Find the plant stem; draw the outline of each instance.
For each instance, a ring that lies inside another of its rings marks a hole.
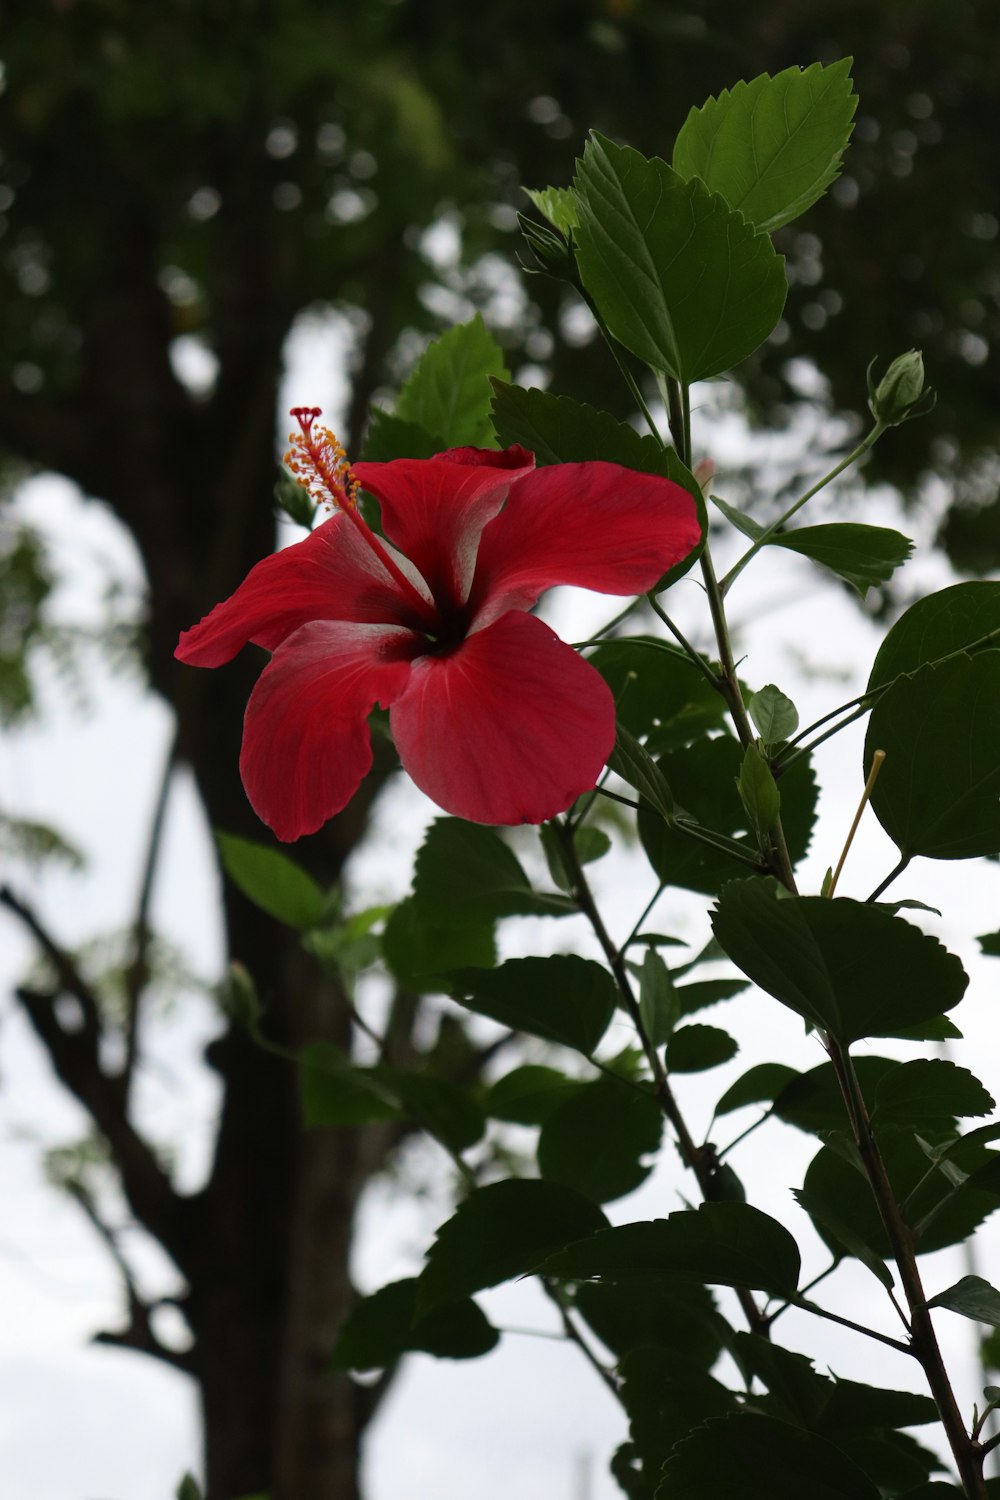
[[[635,378],[619,351],[620,347],[612,335],[606,323],[595,304],[584,288],[578,287],[625,381],[651,433],[662,447],[663,440]]]
[[[692,663],[703,675],[714,689],[719,690],[719,680],[704,659],[703,655],[694,648],[659,603],[651,592],[646,598],[651,608],[656,615],[667,627],[681,646]]]
[[[866,806],[871,796],[875,783],[886,757],[884,750],[878,749],[874,753],[871,769],[839,859],[826,892],[827,898],[832,898]]]
[[[620,1402],[621,1396],[619,1384],[614,1375],[598,1358],[571,1319],[569,1311],[563,1303],[556,1287],[547,1278],[540,1278],[543,1290],[558,1310],[566,1338],[576,1344],[598,1375]]]
[[[874,902],[886,889],[908,866],[910,862],[910,855],[904,855],[885,878],[871,893],[867,899],[868,903]]]
[[[907,1355],[915,1355],[915,1349],[910,1345],[831,1311],[799,1294],[788,1305],[792,1305],[822,1318],[839,1324],[889,1346],[897,1351]]]
[[[769,526],[760,535],[727,573],[720,586],[724,596],[735,580],[761,548],[767,544],[779,529],[801,509],[805,504],[849,467],[866,454],[886,429],[882,423],[877,421],[872,429],[852,451]]]

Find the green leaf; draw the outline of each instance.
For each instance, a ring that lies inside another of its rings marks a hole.
[[[489,1089],[484,1101],[484,1110],[490,1117],[526,1125],[541,1125],[567,1099],[574,1096],[587,1086],[586,1082],[571,1078],[550,1067],[529,1064],[516,1069],[502,1078]]]
[[[798,1076],[794,1068],[780,1063],[763,1063],[754,1066],[741,1076],[721,1097],[716,1106],[715,1115],[720,1116],[751,1104],[760,1103],[770,1104],[783,1087],[792,1079]]]
[[[726,735],[670,751],[657,762],[670,786],[677,806],[709,830],[740,839],[749,854],[757,856],[757,843],[746,836],[748,819],[735,785],[743,762],[743,749],[734,737]],[[667,884],[714,895],[740,868],[728,854],[705,846],[641,808],[638,819],[640,839],[655,873]],[[793,863],[802,858],[808,848],[818,791],[808,757],[804,756],[794,762],[780,778],[783,825]]]
[[[994,631],[1000,638],[1000,582],[976,581],[954,585],[923,598],[906,610],[887,634],[874,662],[868,685],[870,689],[886,685],[904,673],[910,673],[953,652],[967,649]]]
[[[675,992],[678,1000],[680,1015],[685,1016],[734,997],[743,992],[749,987],[746,980],[738,978],[694,982],[678,987]]]
[[[608,767],[641,794],[659,823],[673,820],[674,804],[670,786],[662,770],[645,749],[619,722],[614,750],[608,760]]]
[[[601,409],[535,388],[526,389],[494,380],[492,418],[498,440],[506,446],[518,443],[534,452],[539,465],[597,460],[611,462],[636,471],[664,476],[686,490],[694,502],[702,535],[701,543],[669,570],[656,588],[663,589],[687,572],[701,554],[709,526],[701,487],[672,447],[664,447],[650,434],[641,434]]]
[[[623,1360],[619,1372],[622,1379],[620,1398],[629,1416],[632,1441],[642,1460],[643,1473],[654,1485],[665,1461],[677,1442],[710,1417],[722,1416],[736,1409],[736,1401],[732,1393],[705,1371],[674,1350],[660,1347],[642,1347],[630,1351]]]
[[[960,1314],[970,1319],[988,1324],[995,1328],[1000,1328],[1000,1293],[989,1282],[978,1276],[966,1275],[955,1284],[929,1300],[928,1307],[942,1307]]]
[[[500,918],[512,915],[571,915],[578,908],[563,895],[534,892],[529,879],[510,847],[494,829],[455,818],[439,818],[432,824],[416,857],[413,895],[423,917],[446,917],[450,922]]]
[[[989,956],[1000,957],[1000,931],[994,933],[979,935],[976,940],[979,944],[982,952],[984,956]]]
[[[384,1068],[372,1070],[379,1080],[401,1104],[407,1113],[413,1115],[427,1131],[455,1152],[461,1152],[474,1144],[482,1137],[485,1127],[485,1118],[482,1108],[472,1097],[469,1091],[454,1081],[427,1074]]]
[[[906,860],[916,855],[940,859],[960,859],[1000,853],[1000,652],[989,650],[972,656],[960,655],[937,666],[928,666],[893,683],[872,710],[865,746],[865,768],[869,768],[875,749],[884,749],[887,758],[872,792],[871,805],[880,823]]]
[[[647,364],[687,385],[729,370],[746,358],[771,334],[781,316],[787,290],[783,263],[769,241],[695,178],[687,182],[666,163],[593,134],[578,168],[576,182],[580,219],[577,235],[579,274],[614,336]]]
[[[708,1370],[732,1336],[730,1328],[718,1311],[711,1291],[684,1275],[673,1280],[665,1277],[655,1283],[621,1284],[610,1282],[583,1282],[575,1290],[571,1302],[607,1348],[620,1357],[634,1347],[653,1345],[669,1348]]]
[[[409,1278],[388,1285],[359,1301],[341,1326],[330,1357],[333,1370],[375,1370],[391,1366],[407,1352],[426,1351],[440,1358],[472,1358],[489,1352],[499,1342],[499,1335],[473,1300],[465,1299],[436,1309],[420,1320],[415,1320],[417,1280]]]
[[[954,1118],[989,1114],[995,1107],[995,1102],[986,1089],[971,1072],[949,1061],[938,1059],[916,1059],[899,1065],[885,1074],[877,1087],[873,1122],[880,1126],[891,1124],[915,1125],[934,1120],[952,1122]]]
[[[285,924],[305,931],[321,923],[328,914],[327,900],[318,884],[287,855],[280,850],[216,830],[215,836],[223,866],[232,881],[253,904]]]
[[[847,1122],[846,1110],[841,1090],[832,1063],[826,1062],[792,1078],[774,1097],[773,1111],[777,1117],[801,1130],[819,1135],[844,1129]],[[869,1112],[873,1109],[877,1086],[884,1076],[899,1065],[896,1060],[865,1053],[852,1058],[856,1076]]]
[[[411,897],[398,904],[387,923],[382,940],[383,957],[394,976],[403,986],[419,993],[443,992],[447,987],[446,973],[466,966],[487,967],[495,962],[494,922],[488,917],[472,917],[451,921],[444,915],[437,917],[429,915],[421,903]]]
[[[400,1118],[403,1112],[391,1093],[381,1081],[375,1070],[356,1067],[342,1051],[329,1042],[316,1042],[304,1047],[299,1058],[299,1081],[304,1123],[308,1127],[361,1124],[376,1121]]]
[[[710,1474],[712,1493],[729,1500],[817,1500],[880,1500],[880,1491],[864,1472],[832,1442],[800,1427],[765,1416],[752,1414],[710,1420],[677,1445],[664,1467],[662,1483],[656,1492],[657,1500],[705,1500],[705,1477]]]
[[[682,177],[698,176],[760,230],[771,232],[798,216],[819,199],[840,173],[840,160],[850,138],[857,97],[852,93],[850,57],[825,67],[816,62],[803,71],[793,66],[774,76],[761,75],[750,82],[742,82],[690,112],[675,142],[673,164]]]
[[[469,323],[454,326],[428,346],[400,392],[395,409],[395,417],[417,425],[440,440],[440,448],[464,446],[491,447],[494,441],[489,412],[490,396],[489,377],[508,378],[502,351],[478,314]]]
[[[602,642],[587,658],[606,680],[614,695],[618,720],[636,739],[650,736],[651,745],[655,740],[658,752],[691,742],[724,723],[726,711],[723,699],[683,652],[648,636]]]
[[[770,768],[755,742],[751,741],[746,748],[737,784],[740,799],[761,848],[766,848],[768,836],[778,818],[780,810],[780,793]]]
[[[466,1006],[504,1025],[566,1045],[590,1057],[606,1031],[615,1010],[617,994],[611,974],[598,963],[571,954],[509,960],[496,969],[459,969],[449,976],[451,993]]]
[[[185,1474],[182,1478],[176,1492],[176,1500],[202,1500],[202,1491],[191,1474]]]
[[[753,541],[758,540],[764,533],[766,528],[742,511],[726,502],[722,498],[712,494],[710,498],[712,503],[736,529]]]
[[[844,1251],[864,1264],[887,1290],[892,1290],[894,1283],[893,1275],[884,1261],[852,1226],[844,1222],[826,1197],[804,1188],[794,1191],[795,1198],[811,1219],[835,1255],[841,1259]]]
[[[797,1286],[800,1263],[798,1248],[790,1233],[778,1221],[742,1202],[703,1203],[697,1210],[678,1211],[664,1219],[607,1228],[551,1254],[537,1269],[544,1275],[573,1280],[597,1278],[618,1281],[685,1273],[701,1281],[770,1292],[779,1297],[793,1294]]]
[[[571,189],[550,187],[541,190],[523,189],[538,211],[561,233],[568,238],[577,225],[578,215],[575,195]]]
[[[748,705],[748,711],[765,745],[771,746],[791,738],[799,724],[799,715],[792,701],[773,684],[768,684],[752,695]]]
[[[679,1007],[669,969],[654,948],[650,947],[645,952],[640,973],[639,1004],[640,1017],[646,1037],[657,1047],[668,1040],[679,1015]]]
[[[539,831],[547,865],[554,883],[563,891],[568,893],[572,890],[574,881],[572,868],[568,862],[561,840],[552,824],[544,824]],[[577,857],[582,864],[594,863],[611,850],[611,839],[603,829],[588,824],[574,830],[573,840]]]
[[[897,568],[905,564],[914,549],[912,541],[895,530],[856,523],[833,523],[801,528],[792,532],[777,534],[768,543],[805,556],[848,582],[863,600],[871,587],[885,583]]]
[[[666,1058],[668,1073],[686,1073],[704,1071],[718,1066],[734,1057],[739,1049],[735,1040],[722,1029],[702,1024],[695,1024],[682,1027],[673,1034],[667,1045]]]
[[[729,883],[722,891],[713,918],[714,933],[737,966],[761,988],[819,1028],[828,1030],[844,1045],[865,1037],[888,1036],[952,1008],[963,996],[968,980],[959,960],[935,940],[901,918],[846,898],[779,896],[773,881],[753,879]]]
[[[362,456],[365,461],[387,462],[402,458],[427,459],[441,451],[444,444],[443,439],[436,437],[416,422],[406,420],[373,406],[365,435]]]
[[[548,1253],[608,1225],[604,1214],[592,1201],[562,1184],[535,1180],[507,1180],[474,1190],[439,1229],[418,1284],[417,1315],[424,1316],[432,1307],[460,1300],[474,1292],[533,1271]]]
[[[599,1203],[611,1201],[634,1191],[648,1177],[652,1164],[641,1159],[659,1150],[663,1129],[663,1115],[655,1095],[648,1089],[638,1088],[608,1075],[586,1085],[547,1116],[541,1130],[537,1153],[540,1173],[544,1179],[563,1183]]]

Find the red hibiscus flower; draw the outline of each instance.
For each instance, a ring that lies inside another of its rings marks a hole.
[[[613,695],[597,671],[529,611],[544,590],[563,583],[621,596],[644,592],[697,544],[700,535],[694,503],[686,491],[668,480],[599,461],[534,468],[534,456],[518,446],[499,452],[456,448],[430,459],[356,464],[351,472],[332,434],[315,426],[318,409],[295,409],[302,433],[293,436],[289,465],[314,496],[336,506],[336,512],[305,539],[257,564],[236,591],[181,637],[176,656],[187,663],[214,668],[230,660],[248,640],[273,652],[247,704],[240,769],[249,799],[261,819],[286,841],[314,831],[346,805],[372,764],[367,717],[376,703],[390,710],[390,729],[403,766],[417,785],[448,813],[487,824],[539,823],[568,808],[577,796],[594,786],[615,740]],[[368,528],[355,502],[358,484],[379,500],[384,538]]]

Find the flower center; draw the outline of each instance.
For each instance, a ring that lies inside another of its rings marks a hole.
[[[316,503],[330,510],[342,512],[376,556],[414,609],[422,629],[438,630],[438,614],[433,604],[424,598],[399,567],[382,541],[365,522],[357,504],[359,485],[352,472],[343,447],[329,428],[316,426],[316,419],[321,416],[321,408],[292,408],[290,414],[298,422],[300,431],[289,434],[290,446],[284,461],[295,478]]]

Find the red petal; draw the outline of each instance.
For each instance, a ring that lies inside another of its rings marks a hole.
[[[611,693],[601,676],[536,617],[514,611],[468,639],[448,657],[425,656],[414,662],[409,685],[391,710],[391,729],[403,765],[416,784],[444,810],[471,821],[492,824],[539,823],[568,808],[577,796],[593,787],[615,741],[615,711]]]
[[[461,605],[467,599],[483,527],[501,510],[512,482],[532,471],[534,456],[520,447],[501,451],[467,448],[453,449],[428,460],[401,459],[385,463],[357,463],[352,470],[362,485],[379,499],[385,533],[415,565],[440,604]]]
[[[367,716],[377,700],[385,708],[403,692],[411,671],[410,661],[421,642],[408,631],[367,625],[315,622],[302,626],[278,648],[254,688],[246,710],[240,768],[248,798],[259,816],[285,842],[317,830],[350,800],[372,762]]]
[[[483,532],[471,595],[477,630],[510,609],[528,609],[546,588],[559,584],[569,584],[611,594],[638,594],[650,590],[667,569],[687,555],[701,537],[694,501],[688,492],[670,480],[599,461],[546,466],[518,481],[512,488],[506,507]]]
[[[232,659],[249,640],[271,650],[309,620],[335,620],[413,625],[413,612],[389,572],[344,515],[335,515],[304,539],[260,561],[230,597],[214,607],[201,622],[182,634],[175,656],[192,665],[215,667]],[[398,566],[421,587],[411,566],[391,549]]]

